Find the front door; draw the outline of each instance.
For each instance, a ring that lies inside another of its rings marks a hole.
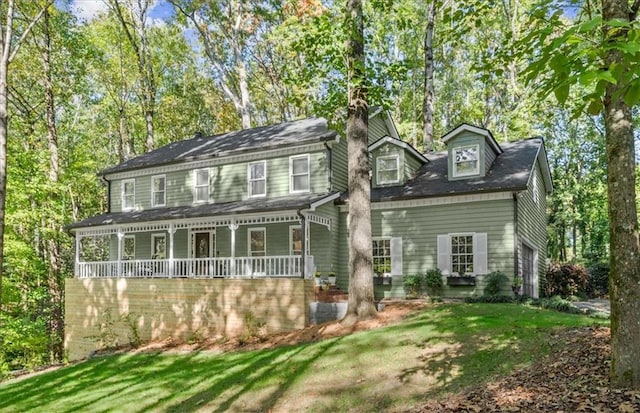
[[[534,277],[534,250],[525,244],[523,242],[522,247],[522,266],[523,288],[523,294],[530,297],[534,297],[534,285],[533,281]]]
[[[194,271],[196,276],[211,276],[218,275],[213,272],[214,267],[213,260],[208,260],[215,257],[215,231],[193,231],[191,238],[191,257],[194,258]]]

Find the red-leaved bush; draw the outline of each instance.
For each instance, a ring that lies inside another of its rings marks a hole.
[[[586,293],[589,282],[589,278],[587,270],[582,266],[577,264],[557,263],[552,263],[548,269],[546,275],[546,283],[544,289],[546,296],[551,297],[557,295],[564,297],[575,295],[579,293]]]

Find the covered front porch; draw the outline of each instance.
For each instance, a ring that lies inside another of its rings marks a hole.
[[[77,278],[103,278],[107,277],[146,278],[261,278],[271,277],[310,278],[317,268],[316,255],[327,255],[323,246],[328,243],[332,220],[317,213],[293,211],[279,211],[262,213],[174,220],[170,221],[134,223],[74,229],[76,241],[75,274]],[[317,245],[315,253],[311,252],[311,245]]]

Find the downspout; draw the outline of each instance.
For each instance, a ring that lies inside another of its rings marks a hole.
[[[103,175],[101,178],[103,182],[107,185],[107,213],[111,213],[111,181],[110,181]]]
[[[330,146],[328,145],[327,141],[324,141],[323,143],[327,151],[327,155],[328,171],[329,171],[328,178],[328,192],[331,192],[333,188],[333,179],[332,156],[332,150]]]
[[[514,276],[520,276],[519,271],[518,248],[518,198],[519,192],[513,192],[513,211],[514,233],[513,241],[514,249]]]

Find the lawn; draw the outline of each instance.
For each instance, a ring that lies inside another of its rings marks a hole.
[[[216,354],[208,352],[182,354],[168,353],[124,354],[100,357],[27,379],[0,384],[0,412],[45,411],[49,412],[108,411],[144,412],[301,411],[376,411],[408,408],[434,395],[454,391],[529,364],[549,350],[548,335],[554,328],[587,326],[599,322],[591,318],[510,304],[448,304],[431,308],[414,314],[399,324],[314,343],[263,350]]]

